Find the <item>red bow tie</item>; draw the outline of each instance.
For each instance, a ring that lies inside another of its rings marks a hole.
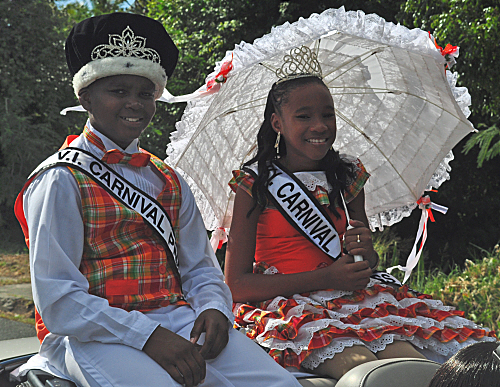
[[[112,149],[105,153],[101,160],[102,161],[108,164],[128,164],[137,167],[143,167],[147,166],[150,160],[150,155],[146,153],[137,153],[131,154],[125,153],[117,149]]]

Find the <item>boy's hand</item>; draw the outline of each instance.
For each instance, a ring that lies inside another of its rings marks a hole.
[[[213,359],[217,357],[227,344],[229,336],[229,326],[227,317],[219,311],[214,309],[207,309],[200,314],[196,320],[190,335],[191,336],[190,340],[193,344],[197,342],[202,332],[206,332],[205,341],[201,349],[200,353],[205,360]]]
[[[198,385],[205,379],[206,371],[206,366],[203,358],[200,353],[199,346],[192,343],[169,330],[159,326],[149,338],[143,348],[143,351],[165,369],[176,382],[187,387],[193,387]]]

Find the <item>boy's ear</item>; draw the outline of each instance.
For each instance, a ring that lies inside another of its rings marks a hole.
[[[273,130],[277,133],[282,131],[281,118],[278,114],[274,113],[272,113],[270,121],[272,126]]]
[[[78,99],[83,108],[89,112],[91,112],[91,101],[90,94],[88,88],[83,88],[85,89],[80,90],[79,94]]]

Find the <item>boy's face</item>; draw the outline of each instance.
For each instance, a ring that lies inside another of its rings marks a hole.
[[[90,121],[93,127],[124,149],[136,138],[140,135],[147,126],[154,115],[156,107],[154,96],[155,86],[149,79],[134,75],[117,75],[100,79],[92,83],[79,97],[80,103],[89,113]]]

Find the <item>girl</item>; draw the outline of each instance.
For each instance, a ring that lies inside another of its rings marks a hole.
[[[234,171],[230,185],[236,193],[231,227],[226,256],[226,280],[233,294],[236,322],[245,330],[247,335],[269,350],[270,355],[282,366],[300,368],[337,379],[354,366],[372,360],[397,357],[425,358],[415,347],[424,348],[448,357],[465,345],[490,334],[462,317],[462,313],[410,290],[407,286],[393,287],[370,278],[378,263],[378,255],[374,250],[364,206],[364,185],[369,175],[359,160],[339,155],[332,147],[336,137],[336,123],[334,103],[329,90],[320,78],[307,74],[275,83],[269,93],[264,114],[265,120],[258,132],[258,154],[243,166],[244,170]],[[320,222],[321,214],[329,218],[338,234]],[[348,228],[344,199],[351,218]],[[362,262],[352,258],[361,255]]]

